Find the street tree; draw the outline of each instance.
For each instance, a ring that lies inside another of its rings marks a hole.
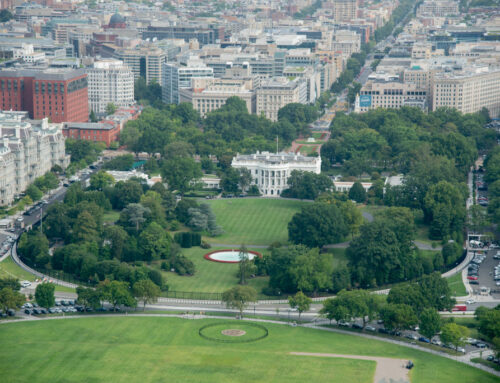
[[[418,319],[413,310],[412,307],[404,304],[395,304],[389,303],[382,307],[380,311],[380,316],[384,323],[385,328],[389,330],[393,330],[397,331],[410,329],[418,323]]]
[[[117,306],[122,305],[129,307],[135,307],[137,304],[137,302],[131,294],[128,282],[112,281],[107,280],[102,282],[98,285],[98,289],[103,299],[108,301],[113,307],[115,311]]]
[[[106,113],[107,115],[111,115],[115,113],[117,109],[116,105],[113,103],[108,103],[106,106]]]
[[[300,321],[301,314],[308,311],[312,302],[312,299],[308,297],[301,291],[299,291],[293,296],[289,296],[288,298],[289,304],[291,308],[296,308],[299,314],[299,319]]]
[[[330,324],[333,319],[337,321],[337,323],[341,321],[346,321],[350,319],[350,315],[349,311],[346,306],[345,306],[336,298],[329,298],[323,302],[323,306],[320,311],[320,314],[324,316],[330,320]]]
[[[44,282],[37,285],[35,292],[35,299],[38,304],[42,307],[48,309],[53,306],[54,306],[55,302],[55,298],[54,294],[55,290],[55,285],[51,283]]]
[[[78,295],[77,302],[85,307],[89,307],[93,309],[98,309],[101,305],[101,299],[99,291],[95,289],[78,286],[76,289],[77,297]]]
[[[456,351],[459,347],[464,346],[466,340],[469,335],[469,330],[467,327],[459,325],[455,323],[448,323],[442,326],[440,337],[441,341],[445,344],[450,344],[454,346]]]
[[[0,290],[0,306],[5,314],[9,309],[15,309],[20,307],[25,301],[25,296],[17,291],[16,291],[9,287],[5,287]]]
[[[420,319],[419,317],[420,322],[419,326],[420,328],[419,332],[423,335],[430,339],[435,335],[441,330],[441,318],[439,314],[436,309],[430,308],[425,308],[420,314]]]
[[[257,300],[257,295],[256,291],[252,287],[246,286],[241,286],[239,285],[225,291],[222,295],[222,300],[226,305],[227,308],[233,309],[237,309],[239,312],[240,318],[242,318],[242,314],[244,310],[248,305],[248,304]]]
[[[149,279],[145,279],[138,281],[134,284],[133,288],[134,296],[143,302],[143,311],[145,311],[145,304],[151,304],[157,302],[159,296],[160,296],[161,292],[160,288],[154,283]]]

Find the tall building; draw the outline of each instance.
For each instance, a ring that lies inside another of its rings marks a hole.
[[[197,40],[201,46],[208,44],[214,44],[218,41],[224,41],[224,36],[225,32],[223,27],[214,26],[200,27],[202,26],[180,25],[175,26],[159,25],[149,25],[145,31],[141,34],[143,39],[152,39],[156,38],[160,40],[165,39],[183,39],[187,42],[193,39]]]
[[[178,104],[180,101],[179,91],[182,89],[191,89],[191,80],[194,78],[214,78],[213,69],[208,67],[201,60],[188,60],[185,67],[178,64],[173,64],[167,63],[163,65],[163,76],[161,84],[162,86],[162,102]]]
[[[238,155],[233,158],[231,166],[234,168],[245,168],[249,170],[252,176],[252,184],[257,185],[261,194],[265,197],[279,197],[283,191],[288,188],[288,180],[293,170],[313,172],[317,174],[321,173],[321,157],[310,157],[292,153],[275,153],[264,152],[260,153],[248,155]]]
[[[109,59],[94,62],[93,67],[86,69],[88,77],[88,94],[89,110],[101,115],[106,113],[106,106],[111,103],[118,107],[125,107],[134,104],[134,76],[132,72],[128,67],[124,65],[122,61]]]
[[[307,103],[307,82],[301,79],[296,79],[290,82],[287,78],[279,77],[263,81],[256,92],[256,112],[258,115],[262,114],[267,118],[273,121],[277,121],[279,108],[280,109],[290,103]]]
[[[65,139],[61,132],[62,125],[48,123],[48,119],[33,121],[28,120],[27,112],[0,112],[0,205],[6,205],[12,203],[16,195],[25,191],[28,186],[37,178],[49,171],[55,164],[65,168],[69,163],[69,156],[65,154]]]
[[[357,18],[357,8],[358,10],[357,0],[330,0],[322,6],[325,8],[331,9],[332,15],[333,20],[338,23],[352,20]]]
[[[457,72],[441,72],[434,75],[432,82],[432,109],[435,110],[440,107],[448,107],[455,108],[463,113],[473,113],[479,111],[484,107],[488,109],[491,117],[498,117],[500,113],[500,68],[492,70],[487,67],[473,67]]]
[[[166,62],[166,53],[161,49],[144,46],[139,47],[118,49],[114,53],[114,58],[123,61],[132,71],[136,80],[140,77],[145,78],[148,84],[154,81],[161,84],[163,64]]]
[[[69,121],[76,122],[83,122],[88,120],[88,108],[87,75],[83,69],[55,68],[46,68],[42,69],[5,69],[0,71],[0,110],[27,111],[32,119],[41,119],[48,117],[51,121],[56,123]]]

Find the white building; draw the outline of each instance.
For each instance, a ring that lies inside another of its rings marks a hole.
[[[212,78],[214,77],[213,68],[209,68],[200,60],[188,60],[186,67],[179,64],[169,63],[163,64],[162,79],[162,101],[166,103],[171,103],[176,104],[180,103],[179,91],[182,89],[191,89],[191,82],[192,78],[201,78],[205,77]]]
[[[342,181],[333,181],[334,187],[337,192],[349,192],[352,187],[355,183],[356,182]],[[365,192],[368,192],[370,188],[371,188],[373,184],[369,182],[361,182],[362,187],[364,188]]]
[[[27,63],[35,63],[45,61],[46,57],[45,52],[35,52],[33,44],[26,44],[22,43],[22,48],[13,49],[13,59],[21,59]]]
[[[106,106],[111,103],[119,107],[128,107],[134,103],[134,76],[129,67],[124,65],[122,61],[111,59],[106,59],[94,63],[93,67],[86,70],[88,77],[88,93],[89,111],[94,111],[97,115],[102,115],[106,113]]]
[[[252,184],[257,185],[261,194],[265,197],[279,197],[284,190],[288,188],[288,180],[293,170],[313,172],[320,175],[321,167],[321,157],[309,157],[298,154],[290,153],[277,153],[277,154],[266,152],[247,155],[238,155],[232,159],[232,168],[245,168],[249,170],[252,176],[253,180]]]
[[[25,191],[28,186],[37,178],[48,172],[55,164],[65,168],[69,163],[69,156],[65,154],[65,139],[62,133],[62,124],[49,124],[47,119],[37,121],[27,120],[27,112],[0,112],[0,205],[7,205],[13,202],[16,195]]]

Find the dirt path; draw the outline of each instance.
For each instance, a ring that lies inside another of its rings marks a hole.
[[[397,359],[389,358],[354,355],[335,354],[325,353],[290,352],[291,355],[306,356],[324,357],[343,358],[365,360],[375,361],[377,363],[374,378],[374,383],[409,383],[410,381],[408,374],[408,370],[405,366],[408,361],[403,359]]]

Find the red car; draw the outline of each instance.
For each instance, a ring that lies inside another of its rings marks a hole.
[[[470,280],[478,280],[478,277],[476,276],[467,276],[467,279]]]

